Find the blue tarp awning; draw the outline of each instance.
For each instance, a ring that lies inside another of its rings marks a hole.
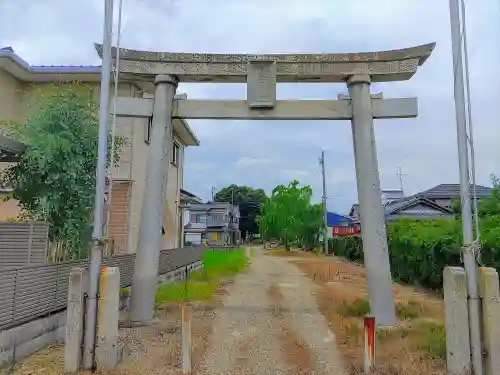
[[[354,221],[350,217],[342,215],[332,212],[327,212],[327,226],[329,227],[342,226],[350,226],[354,224]]]

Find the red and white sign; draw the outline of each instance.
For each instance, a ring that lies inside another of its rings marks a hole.
[[[359,234],[361,231],[359,226],[350,227],[342,226],[336,226],[332,228],[332,234],[335,238],[335,236],[340,237],[347,236],[351,236]]]

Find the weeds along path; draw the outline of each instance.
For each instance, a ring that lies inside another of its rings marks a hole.
[[[205,375],[274,374],[344,374],[334,335],[329,329],[326,321],[317,308],[314,297],[316,287],[311,280],[303,276],[297,267],[280,258],[262,255],[262,248],[256,247],[249,268],[242,274],[237,276],[232,284],[227,287],[228,294],[223,302],[223,306],[217,309],[212,332],[207,349],[200,365],[199,374]]]

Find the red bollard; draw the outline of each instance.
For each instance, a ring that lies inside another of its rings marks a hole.
[[[375,363],[375,317],[371,316],[365,316],[364,319],[364,374],[370,374],[374,367]]]

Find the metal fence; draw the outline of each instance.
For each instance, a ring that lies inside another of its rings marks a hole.
[[[13,267],[19,267],[27,265],[36,265],[45,264],[46,260],[48,232],[49,228],[47,224],[43,222],[0,222],[0,268]]]
[[[74,267],[88,267],[88,261],[75,261],[62,263],[31,266],[26,266],[10,269],[3,269],[0,273],[0,329],[6,329],[32,320],[65,308],[67,303],[67,296],[70,270]],[[163,274],[188,265],[201,260],[204,248],[187,248],[162,250],[160,254],[158,274]],[[135,254],[127,254],[104,259],[102,263],[106,266],[119,267],[121,288],[131,286],[135,259]]]

